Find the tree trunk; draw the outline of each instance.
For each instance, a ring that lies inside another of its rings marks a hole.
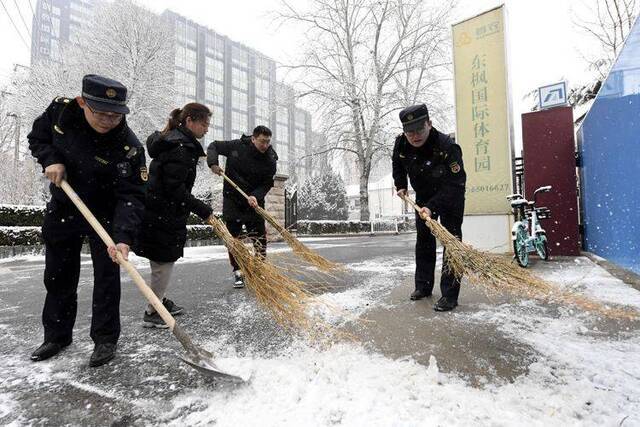
[[[360,175],[360,221],[370,221],[370,215],[368,201],[369,201],[368,192],[368,186],[369,174],[370,168],[362,164]]]

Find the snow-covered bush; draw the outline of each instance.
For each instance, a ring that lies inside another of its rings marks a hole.
[[[8,227],[0,226],[0,246],[26,246],[39,245],[43,244],[40,227]]]
[[[45,206],[15,205],[0,205],[0,226],[41,226],[43,222],[45,210]]]
[[[298,198],[298,214],[300,219],[305,220],[346,220],[348,217],[348,204],[345,186],[340,176],[330,171],[329,171],[317,177],[312,177],[306,180],[299,191]]]
[[[297,234],[304,234],[314,235],[321,234],[338,234],[361,233],[365,233],[370,232],[371,226],[369,221],[328,221],[301,220],[297,222]]]

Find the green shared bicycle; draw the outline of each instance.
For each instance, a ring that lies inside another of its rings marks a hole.
[[[550,186],[543,186],[534,191],[533,201],[528,201],[520,194],[514,194],[507,196],[513,210],[515,221],[512,230],[512,236],[514,255],[515,259],[521,267],[527,267],[529,264],[529,253],[536,252],[540,258],[546,261],[549,257],[548,242],[546,232],[540,224],[540,220],[550,218],[550,210],[546,207],[536,207],[536,197],[538,193],[544,192],[548,192],[553,188]]]

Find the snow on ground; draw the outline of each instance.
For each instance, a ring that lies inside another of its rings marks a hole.
[[[338,344],[322,352],[299,341],[276,357],[262,358],[258,350],[241,358],[233,357],[218,359],[219,367],[251,378],[248,384],[226,393],[205,391],[180,395],[171,401],[172,408],[162,419],[171,425],[202,425],[215,422],[220,425],[358,425],[377,426],[466,425],[640,425],[640,332],[627,326],[617,333],[599,332],[596,319],[586,313],[574,314],[570,310],[560,309],[560,316],[550,314],[548,309],[531,300],[497,306],[484,305],[477,311],[452,314],[463,323],[492,324],[509,337],[533,347],[540,355],[528,368],[528,372],[511,382],[489,382],[481,388],[473,387],[455,373],[440,373],[435,357],[431,356],[428,367],[418,364],[410,357],[393,360],[355,343]],[[330,301],[357,317],[374,306],[380,306],[400,274],[412,274],[412,262],[386,258],[349,265],[353,271],[376,273],[358,287],[329,295]],[[579,284],[609,302],[623,304],[627,301],[637,301],[639,292],[612,277],[586,258],[578,258],[574,264],[550,271],[546,277],[555,281],[575,286]],[[185,415],[185,408],[200,408]]]
[[[86,356],[90,346],[70,359],[59,359],[51,364],[26,365],[18,355],[2,358],[0,364],[11,373],[10,381],[23,381],[25,387],[39,387],[56,379],[77,388],[117,400],[129,399],[131,406],[148,413],[149,424],[242,426],[249,425],[325,426],[329,425],[370,426],[477,425],[546,425],[640,426],[640,329],[637,323],[605,321],[589,314],[562,308],[551,308],[534,301],[515,300],[497,305],[471,302],[452,313],[441,314],[451,325],[453,335],[456,328],[493,328],[513,341],[533,348],[537,354],[524,373],[511,381],[491,377],[481,386],[473,385],[458,372],[442,372],[435,357],[431,356],[428,364],[420,364],[410,355],[393,359],[382,354],[364,343],[346,342],[323,348],[296,339],[277,351],[267,353],[257,344],[240,350],[229,343],[231,332],[240,330],[259,314],[259,309],[249,301],[243,301],[230,308],[230,320],[222,333],[203,345],[214,353],[219,367],[250,380],[242,386],[202,387],[172,394],[166,401],[157,402],[152,395],[129,398],[130,389],[101,389],[86,383],[66,371],[77,371],[80,358]],[[385,256],[347,265],[356,282],[336,292],[326,294],[323,298],[346,313],[346,321],[355,321],[373,309],[400,310],[389,301],[390,292],[402,281],[411,281],[414,265],[410,257]],[[586,258],[580,257],[571,262],[540,263],[535,271],[561,286],[575,288],[596,299],[640,308],[640,292],[620,281]],[[223,247],[187,248],[184,263],[227,258]],[[0,420],[19,406],[12,394],[0,391]],[[151,345],[139,349],[132,357],[157,363],[158,346]],[[339,325],[344,324],[344,317],[323,311],[324,319]],[[163,377],[148,377],[147,382],[157,381],[174,391],[175,385]],[[455,348],[450,351],[475,352],[472,346]],[[148,265],[146,260],[133,257],[138,266]],[[313,243],[324,244],[320,238]]]

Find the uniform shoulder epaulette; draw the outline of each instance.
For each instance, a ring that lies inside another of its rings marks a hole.
[[[455,144],[454,142],[449,135],[441,133],[440,134],[438,140],[439,145],[440,147],[443,151],[447,151],[451,146]]]
[[[64,96],[59,96],[54,99],[55,104],[56,103],[63,104],[67,104],[71,102],[71,98],[63,97]]]

